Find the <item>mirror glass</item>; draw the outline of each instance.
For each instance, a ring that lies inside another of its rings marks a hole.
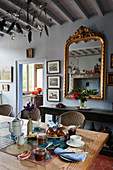
[[[65,63],[65,70],[64,89],[64,97],[67,98],[72,98],[72,96],[70,94],[71,91],[78,88],[84,88],[88,90],[93,89],[97,91],[99,93],[96,95],[91,97],[90,99],[103,100],[105,96],[104,92],[104,88],[105,84],[104,85],[105,77],[105,66],[104,68],[105,62],[105,55],[104,50],[105,52],[104,45],[104,41],[102,41],[101,36],[99,37],[100,36],[92,37],[94,36],[86,37],[80,37],[76,39],[74,34],[74,38],[72,37],[67,40],[65,48],[65,59],[64,57]]]

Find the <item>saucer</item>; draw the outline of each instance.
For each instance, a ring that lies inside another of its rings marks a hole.
[[[33,123],[33,128],[39,128],[43,125],[42,124]]]
[[[68,145],[74,147],[80,147],[84,146],[85,143],[82,141],[81,142],[77,144],[73,144],[69,139],[66,143]]]
[[[29,158],[31,154],[31,151],[27,151],[29,150],[25,151],[24,151],[18,155],[18,159],[24,160],[25,159]]]

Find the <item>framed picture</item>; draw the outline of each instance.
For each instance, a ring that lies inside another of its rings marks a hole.
[[[113,72],[109,72],[111,73],[107,73],[107,85],[109,86],[113,86]]]
[[[55,102],[59,102],[60,100],[60,90],[58,89],[47,89],[47,100],[50,101]]]
[[[12,80],[12,76],[13,72],[12,74],[13,68],[10,66],[0,66],[0,82],[12,82],[13,78]]]
[[[55,74],[60,73],[60,61],[59,60],[57,61],[47,61],[47,74]]]
[[[47,79],[48,88],[60,88],[60,84],[61,86],[60,81],[60,76],[48,76]]]
[[[27,49],[26,52],[26,57],[29,58],[33,58],[33,49]]]
[[[9,85],[7,84],[2,84],[2,90],[5,91],[9,91]]]
[[[113,54],[111,54],[110,67],[113,68]]]

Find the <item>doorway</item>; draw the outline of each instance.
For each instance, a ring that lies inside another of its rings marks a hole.
[[[39,64],[33,63],[29,63],[31,64],[19,64],[19,111],[21,111],[24,107],[25,106],[26,106],[28,102],[36,104],[36,101],[39,96],[41,96],[42,97],[42,101],[43,103],[43,63],[37,63]],[[39,89],[41,90],[39,95]]]

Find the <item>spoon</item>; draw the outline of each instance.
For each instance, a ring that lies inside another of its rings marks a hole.
[[[54,143],[52,142],[51,142],[45,147],[43,148],[46,149]]]

